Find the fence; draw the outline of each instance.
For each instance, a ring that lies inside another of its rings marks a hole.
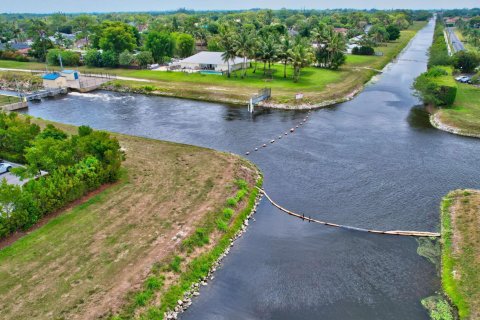
[[[261,89],[257,94],[252,96],[250,99],[248,106],[249,113],[254,111],[254,106],[258,104],[260,102],[269,99],[271,96],[271,88],[263,88],[265,89]]]

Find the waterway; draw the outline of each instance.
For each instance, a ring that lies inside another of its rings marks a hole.
[[[426,69],[427,50],[432,40],[434,25],[430,24],[418,33],[397,61],[388,66],[383,74],[352,101],[312,112],[307,122],[292,134],[277,138],[306,118],[306,111],[258,110],[253,116],[247,112],[247,108],[170,98],[103,92],[74,94],[29,105],[29,114],[47,119],[78,125],[86,124],[98,129],[203,146],[244,155],[246,151],[252,151],[248,157],[260,167],[265,177],[264,187],[272,198],[284,207],[323,220],[360,227],[389,230],[439,231],[439,200],[450,190],[458,188],[480,188],[479,154],[480,146],[478,140],[452,135],[432,128],[424,111],[411,89],[413,79]],[[417,243],[413,238],[376,235],[325,227],[300,221],[282,213],[266,201],[262,201],[248,232],[237,242],[212,281],[201,290],[201,294],[182,319],[429,319],[419,300],[440,289],[440,281],[434,266],[416,253]],[[255,153],[254,147],[269,144]]]

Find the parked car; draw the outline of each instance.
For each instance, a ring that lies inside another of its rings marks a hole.
[[[470,83],[471,79],[470,77],[466,76],[462,76],[455,79],[458,79],[456,80],[462,83]]]
[[[7,173],[5,172],[10,172],[11,168],[12,170],[12,165],[11,165],[7,163],[2,162],[1,164],[0,162],[0,174]]]

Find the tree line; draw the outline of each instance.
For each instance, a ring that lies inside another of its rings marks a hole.
[[[120,174],[121,163],[124,159],[124,155],[117,140],[105,132],[95,131],[88,127],[84,126],[79,127],[77,134],[70,136],[52,125],[48,125],[43,130],[37,125],[30,122],[29,118],[22,118],[14,113],[0,113],[0,158],[22,163],[25,167],[12,169],[13,173],[30,180],[22,186],[8,184],[4,178],[0,183],[0,239],[18,230],[28,229],[44,216],[62,208],[67,204],[98,188],[103,184],[116,181]],[[49,172],[46,176],[37,177],[43,171]]]
[[[78,65],[80,58],[65,50],[73,45],[66,39],[62,39],[64,33],[75,34],[76,39],[84,42],[85,48],[89,49],[83,59],[84,64],[94,67],[136,66],[142,68],[154,62],[161,64],[169,62],[173,58],[184,58],[194,53],[195,49],[224,52],[226,61],[231,57],[238,56],[244,59],[244,66],[242,76],[246,76],[247,60],[254,61],[256,70],[257,62],[263,63],[263,69],[266,74],[273,63],[280,62],[285,66],[290,65],[294,71],[293,80],[299,80],[301,68],[314,63],[317,67],[335,69],[344,64],[347,39],[362,35],[361,50],[357,50],[355,54],[374,54],[372,48],[384,42],[396,40],[400,35],[400,30],[408,28],[414,20],[427,19],[430,13],[425,11],[396,10],[392,11],[365,11],[343,10],[327,11],[303,10],[281,10],[260,10],[229,12],[195,12],[183,11],[161,14],[122,14],[76,15],[56,14],[38,17],[24,17],[14,20],[11,15],[0,15],[0,24],[6,28],[0,34],[0,41],[30,37],[35,41],[29,55],[41,61],[47,60],[51,64],[59,64],[59,54],[65,65]],[[51,35],[57,40],[52,42]],[[369,31],[364,33],[368,25]]]

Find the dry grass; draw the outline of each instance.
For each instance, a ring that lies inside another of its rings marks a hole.
[[[94,319],[117,311],[122,307],[129,292],[140,288],[153,264],[171,256],[184,238],[191,234],[209,213],[222,208],[226,199],[234,194],[233,181],[239,177],[254,184],[254,171],[250,165],[236,156],[201,148],[122,135],[118,135],[121,145],[126,149],[127,159],[124,165],[126,172],[120,183],[95,196],[83,204],[67,211],[0,252],[0,311],[2,319]],[[72,130],[71,126],[57,125],[63,129]],[[35,120],[43,125],[45,121]]]
[[[442,258],[442,281],[447,294],[458,308],[461,319],[480,319],[480,191],[476,190],[457,190],[449,194],[444,200],[442,220],[442,234],[444,243]]]

